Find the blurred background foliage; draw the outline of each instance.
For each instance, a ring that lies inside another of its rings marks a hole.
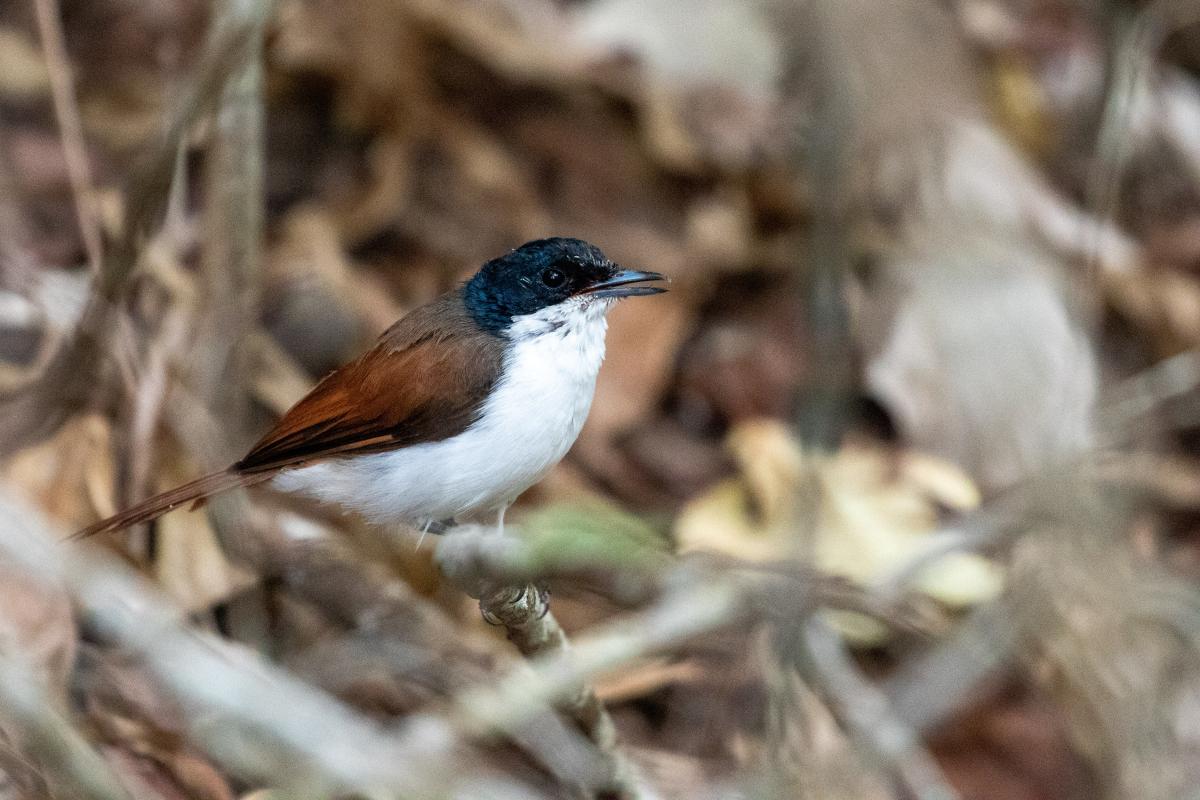
[[[0,797],[180,798],[375,796],[965,799],[1180,798],[1200,795],[1200,4],[1162,0],[685,0],[8,0],[0,5],[0,456]],[[72,550],[45,543],[122,506],[229,462],[324,373],[364,349],[383,328],[513,246],[548,234],[585,237],[621,264],[670,274],[669,294],[614,310],[592,416],[569,457],[512,512],[521,548],[385,530],[259,492]],[[545,586],[595,691],[565,710],[585,742],[523,699],[514,643],[534,660],[531,686],[571,686],[531,634],[460,591],[485,579]],[[415,723],[445,722],[461,751]],[[611,775],[587,779],[596,749]]]

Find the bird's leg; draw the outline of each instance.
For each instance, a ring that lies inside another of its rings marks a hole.
[[[501,580],[482,588],[478,594],[482,617],[488,624],[504,626],[509,629],[510,640],[514,634],[514,626],[527,626],[531,620],[539,621],[548,616],[550,592],[547,584],[543,582],[514,584]],[[505,515],[509,502],[496,507],[495,535],[503,536]]]
[[[444,520],[439,520],[431,517],[426,519],[420,530],[420,537],[416,546],[418,550],[427,532],[436,535],[441,535],[454,526],[454,519]]]
[[[420,535],[417,543],[415,549],[419,549],[433,522],[433,518],[427,518],[420,531]]]

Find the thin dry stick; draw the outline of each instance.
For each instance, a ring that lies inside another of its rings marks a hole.
[[[166,399],[171,367],[171,355],[176,352],[185,336],[187,323],[184,315],[176,308],[168,308],[162,323],[159,336],[149,342],[137,375],[136,387],[131,394],[131,402],[128,412],[128,447],[127,478],[121,485],[121,505],[130,505],[148,496],[150,487],[153,444]]]
[[[190,362],[198,390],[221,419],[231,445],[238,450],[249,444],[247,433],[248,399],[247,353],[239,347],[254,327],[257,314],[262,237],[264,221],[263,175],[264,171],[263,46],[265,19],[259,18],[247,57],[230,75],[221,92],[215,116],[214,134],[206,162],[205,237],[201,273],[204,305]],[[219,6],[217,26],[232,26],[248,16],[259,0],[224,0]]]
[[[958,800],[959,795],[950,785],[930,753],[923,745],[917,732],[895,713],[887,695],[864,676],[847,651],[841,638],[821,619],[811,619],[805,624],[804,637],[808,652],[821,684],[841,709],[841,716],[845,719],[859,744],[887,766],[891,767],[912,796],[918,800]]]
[[[511,642],[528,658],[547,658],[568,653],[570,647],[567,637],[549,607],[548,597],[535,586],[534,585],[504,586],[488,590],[480,598],[480,608],[486,619],[504,627]],[[570,714],[590,738],[603,748],[610,749],[616,744],[615,729],[609,716],[589,686],[582,686],[577,693],[562,700],[559,707]]]
[[[529,564],[528,549],[517,538],[494,536],[492,531],[476,526],[463,526],[439,539],[435,556],[444,574],[471,596],[479,598],[481,612],[488,621],[505,627],[509,639],[526,658],[542,660],[570,654],[570,642],[550,610],[547,595],[530,583],[528,574],[515,577],[512,570],[521,571],[521,563]],[[557,708],[568,716],[592,743],[604,761],[605,775],[599,788],[622,797],[637,798],[646,795],[636,778],[633,767],[619,749],[615,725],[590,685],[582,684],[557,702]]]
[[[125,477],[120,483],[119,506],[131,505],[147,497],[151,478],[150,472],[153,461],[153,441],[161,420],[176,356],[190,333],[192,320],[184,304],[173,302],[164,307],[152,337],[140,347],[138,342],[146,336],[128,317],[117,317],[118,332],[114,336],[114,354],[122,380],[122,387],[130,402],[121,419],[128,442],[123,446]],[[173,259],[180,250],[179,233],[180,198],[187,186],[186,166],[181,148],[175,167],[167,220],[156,242]]]
[[[53,102],[63,146],[65,161],[72,188],[77,217],[89,265],[94,275],[100,272],[103,255],[101,230],[94,204],[94,187],[75,95],[72,71],[65,45],[65,38],[61,23],[61,11],[57,0],[34,0],[37,22],[48,71]]]
[[[931,651],[909,660],[881,688],[887,694],[895,717],[917,732],[927,732],[944,722],[971,700],[978,687],[1012,661],[1019,643],[1017,628],[1009,600],[985,604],[974,610],[958,627],[952,637]]]
[[[1122,382],[1108,392],[1108,397],[1099,410],[1098,427],[1112,444],[1123,443],[1143,428],[1144,418],[1152,412],[1159,412],[1166,403],[1192,395],[1200,386],[1200,351],[1189,350],[1161,361]]]
[[[82,800],[130,800],[130,796],[112,773],[104,760],[55,708],[53,703],[28,666],[0,653],[0,719],[8,723],[18,734],[19,742],[51,779],[53,783],[68,789],[71,795]]]
[[[570,645],[566,635],[550,610],[547,595],[531,584],[488,588],[480,594],[480,608],[486,619],[501,625],[506,629],[509,640],[528,658],[569,657]],[[567,694],[558,702],[557,707],[571,718],[608,761],[608,776],[603,789],[625,798],[639,798],[644,796],[633,773],[633,768],[620,749],[615,724],[590,684],[581,684],[575,691]]]

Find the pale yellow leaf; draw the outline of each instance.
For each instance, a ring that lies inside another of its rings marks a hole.
[[[965,511],[979,505],[979,492],[969,478],[955,466],[926,454],[906,453],[900,456],[882,447],[848,446],[833,456],[806,457],[783,424],[772,421],[755,421],[737,426],[728,443],[742,475],[719,484],[686,506],[676,521],[676,537],[682,551],[716,551],[749,560],[782,560],[802,551],[793,519],[797,488],[807,475],[819,488],[817,523],[812,553],[816,567],[866,586],[895,571],[919,554],[939,524],[939,507]],[[1002,590],[1002,574],[996,565],[977,555],[960,553],[946,556],[919,573],[913,585],[915,590],[951,608],[967,607],[994,597]],[[875,644],[887,635],[882,625],[859,614],[832,614],[829,619],[853,642]]]

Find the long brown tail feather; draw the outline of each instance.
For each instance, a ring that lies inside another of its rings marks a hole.
[[[208,475],[152,497],[118,513],[84,528],[72,535],[70,539],[80,539],[100,533],[118,531],[131,526],[151,521],[182,505],[189,503],[201,504],[208,498],[231,489],[248,486],[270,479],[274,474],[251,473],[251,475],[230,469]]]

